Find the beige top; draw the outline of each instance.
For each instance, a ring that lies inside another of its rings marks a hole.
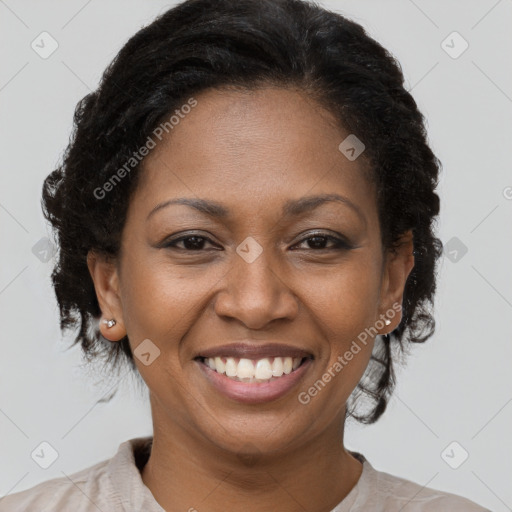
[[[142,481],[140,471],[149,457],[152,437],[140,437],[121,443],[115,456],[90,467],[70,475],[71,481],[65,477],[49,480],[26,490],[0,498],[0,512],[99,512],[165,512]],[[464,497],[424,487],[415,483],[374,469],[364,456],[356,452],[350,452],[363,463],[363,471],[356,485],[341,503],[340,502],[331,512],[383,512],[387,511],[422,512],[444,511],[457,512],[491,512]]]

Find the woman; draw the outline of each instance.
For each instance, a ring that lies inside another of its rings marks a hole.
[[[356,23],[301,0],[188,0],[165,13],[130,39],[105,73],[98,90],[86,96],[76,108],[74,135],[61,166],[46,179],[43,191],[44,213],[58,234],[59,260],[52,276],[61,315],[61,328],[80,327],[76,340],[91,360],[103,357],[114,369],[127,363],[148,385],[155,435],[123,442],[114,457],[66,478],[52,480],[0,500],[0,510],[169,511],[416,511],[483,511],[476,503],[376,470],[362,454],[344,448],[344,424],[349,415],[364,423],[375,423],[383,413],[394,385],[393,360],[406,344],[426,341],[435,329],[431,314],[440,244],[433,231],[440,200],[435,192],[440,164],[427,144],[423,118],[405,87],[398,63]]]

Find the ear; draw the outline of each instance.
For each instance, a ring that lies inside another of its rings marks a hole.
[[[391,323],[386,326],[385,332],[388,333],[395,329],[400,323],[402,315],[396,313],[401,310],[403,299],[403,295],[406,281],[414,265],[414,257],[413,252],[414,248],[412,231],[410,230],[401,235],[400,239],[394,247],[387,250],[384,263],[383,275],[381,283],[380,310],[381,318],[388,316]],[[394,313],[386,315],[390,310]]]
[[[115,261],[105,255],[99,254],[91,250],[87,256],[87,263],[94,285],[99,305],[102,312],[102,317],[100,321],[100,330],[102,335],[107,339],[111,341],[118,341],[126,335],[126,331],[123,318],[122,307],[119,290],[119,283],[118,270]],[[116,324],[109,328],[105,325],[104,320],[115,319]]]

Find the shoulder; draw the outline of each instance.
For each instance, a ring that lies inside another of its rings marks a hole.
[[[450,512],[486,512],[485,508],[468,499],[458,495],[423,486],[415,482],[383,472],[376,471],[377,484],[379,491],[390,503],[394,505],[399,502],[403,506],[408,505],[407,509],[411,512],[432,512],[442,510],[450,510]]]
[[[108,474],[108,465],[111,459],[108,459],[67,476],[51,479],[36,485],[26,490],[0,497],[0,512],[49,512],[59,510],[67,510],[71,507],[80,506],[79,510],[86,512],[93,511],[97,512],[100,502],[106,502],[109,494],[113,492],[109,485]]]
[[[448,510],[452,512],[489,512],[489,510],[468,499],[461,496],[421,485],[415,482],[381,471],[376,470],[362,455],[363,461],[363,473],[357,487],[359,495],[356,502],[357,506],[354,510],[368,511],[397,510],[403,508],[410,512],[437,512],[441,510]]]

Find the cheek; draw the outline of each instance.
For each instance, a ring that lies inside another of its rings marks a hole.
[[[351,392],[361,377],[369,361],[373,346],[373,339],[368,330],[379,318],[378,311],[380,292],[380,268],[374,258],[365,258],[362,253],[360,258],[355,258],[351,264],[332,269],[328,279],[323,280],[323,286],[316,280],[317,287],[311,286],[308,295],[308,303],[327,343],[324,344],[321,356],[322,368],[326,371],[338,376],[337,381],[344,381],[338,386],[333,386],[332,391],[336,388],[344,395]]]
[[[357,255],[344,265],[333,267],[320,279],[318,275],[309,277],[307,288],[307,304],[314,312],[316,317],[320,319],[322,325],[328,327],[331,337],[344,337],[348,335],[355,336],[378,318],[378,312],[380,292],[380,274],[377,262],[361,253]]]
[[[141,259],[127,258],[124,269],[125,275],[129,276],[122,290],[122,300],[124,320],[132,351],[142,340],[151,339],[163,353],[178,347],[178,342],[185,332],[190,321],[190,315],[194,314],[193,304],[197,304],[197,297],[201,289],[200,282],[194,286],[187,280],[181,278],[170,266],[160,263],[140,264]]]
[[[125,271],[129,278],[123,291],[123,313],[125,317],[125,323],[135,363],[139,372],[152,394],[159,398],[165,393],[167,401],[173,405],[178,412],[185,408],[187,394],[180,382],[182,378],[182,362],[180,358],[181,340],[187,333],[196,320],[202,295],[204,290],[200,279],[192,280],[179,275],[176,269],[162,261],[155,261],[141,266],[138,258],[126,259]],[[150,352],[149,364],[136,354]]]

